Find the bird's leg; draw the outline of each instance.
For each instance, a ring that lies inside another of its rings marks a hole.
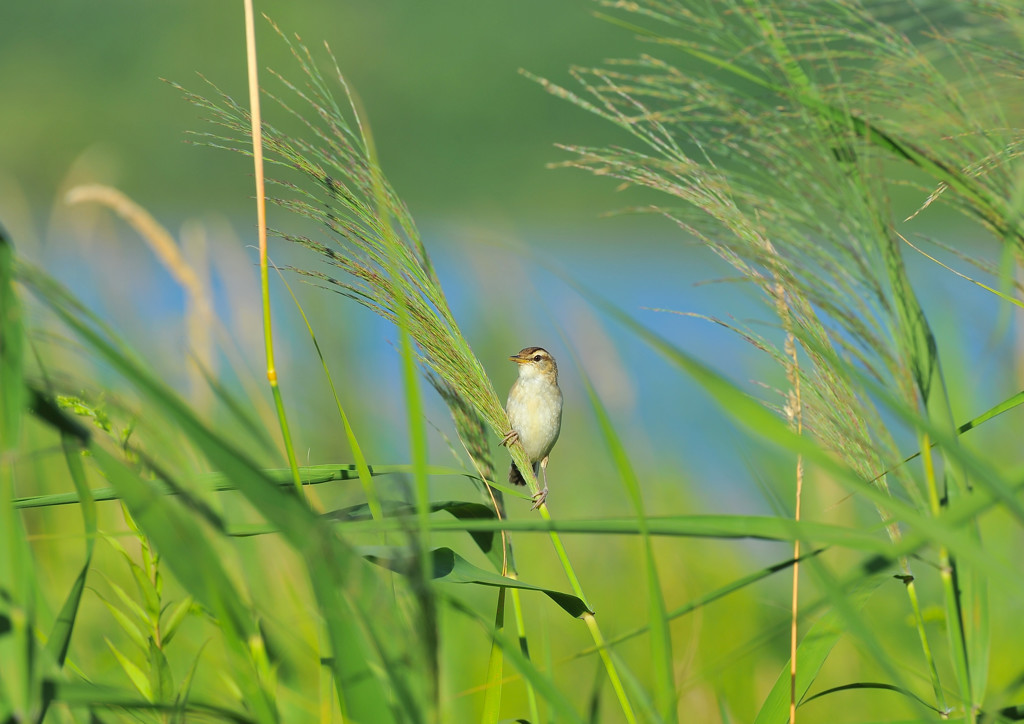
[[[501,446],[510,446],[514,444],[519,440],[519,436],[518,432],[514,429],[510,429],[504,436],[501,442]]]
[[[548,457],[544,457],[540,463],[540,467],[543,481],[543,489],[533,496],[534,503],[530,510],[535,510],[545,503],[548,493],[548,487],[546,477],[546,468],[548,461]]]

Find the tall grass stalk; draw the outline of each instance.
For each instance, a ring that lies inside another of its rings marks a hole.
[[[267,252],[267,222],[262,129],[253,0],[244,0],[247,75],[251,126],[250,134],[254,167],[259,251],[260,283],[262,306],[264,343],[267,367],[266,375],[274,400],[287,457],[292,473],[296,494],[302,496],[302,485],[283,401],[280,390],[274,356],[273,331],[271,314]]]
[[[795,538],[793,546],[793,558],[790,645],[790,710],[789,714],[790,724],[795,724],[797,704],[797,664],[798,642],[799,585],[799,563],[801,552],[801,539]],[[792,363],[787,370],[787,375],[791,388],[787,413],[795,429],[797,435],[803,435],[803,419],[801,407],[799,360],[793,335],[789,331],[786,338],[785,350],[790,357]],[[794,516],[796,522],[801,521],[801,512],[804,475],[803,457],[799,454],[796,459],[795,476],[796,482]]]

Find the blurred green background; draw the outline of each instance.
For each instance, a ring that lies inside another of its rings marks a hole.
[[[580,0],[552,3],[533,0],[513,3],[457,1],[434,4],[389,0],[378,2],[313,2],[266,2],[257,7],[288,33],[297,33],[312,47],[329,41],[343,71],[366,106],[387,172],[419,218],[502,220],[513,225],[552,220],[566,224],[608,208],[591,193],[601,185],[582,174],[546,172],[543,164],[558,157],[551,145],[556,142],[589,143],[609,140],[617,134],[597,119],[548,96],[516,71],[520,69],[562,80],[571,64],[593,65],[611,55],[630,54],[634,45],[628,34],[592,16],[597,6]],[[245,99],[244,36],[237,4],[187,1],[171,4],[144,2],[13,4],[4,9],[0,37],[0,75],[5,102],[4,131],[0,146],[3,168],[33,200],[47,200],[75,161],[98,155],[105,180],[131,191],[144,205],[165,213],[194,214],[198,208],[216,208],[230,214],[249,213],[248,184],[242,161],[181,146],[185,131],[199,127],[196,114],[161,77],[200,90],[199,72],[240,101]],[[266,68],[286,70],[291,60],[266,23],[258,21],[263,82],[271,84]]]

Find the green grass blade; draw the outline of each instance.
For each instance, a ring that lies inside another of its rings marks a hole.
[[[266,428],[261,425],[249,409],[218,380],[211,375],[209,370],[197,360],[193,360],[195,366],[201,373],[205,382],[235,420],[241,425],[245,432],[255,443],[259,447],[266,449],[274,449],[275,444],[268,433]],[[288,477],[288,483],[293,484],[291,477]],[[288,476],[292,475],[289,469]]]
[[[20,302],[13,286],[15,278],[13,246],[4,229],[0,226],[0,593],[0,668],[6,675],[0,683],[0,719],[18,719],[35,710],[38,703],[38,654],[35,637],[36,584],[32,556],[21,517],[14,506],[15,457],[10,453],[18,447],[26,398],[23,364],[25,340]]]
[[[0,668],[5,674],[0,683],[0,711],[15,720],[34,710],[37,702],[38,655],[35,634],[37,582],[34,574],[35,566],[21,517],[10,504],[13,487],[13,462],[0,462],[0,589],[3,593],[0,597]]]
[[[123,631],[136,645],[140,651],[144,651],[148,649],[147,637],[139,623],[131,618],[122,610],[103,597],[97,594],[111,615]]]
[[[63,667],[67,654],[78,613],[88,574],[91,568],[97,532],[97,522],[95,502],[91,497],[81,456],[81,448],[70,434],[61,432],[61,442],[66,462],[79,499],[86,540],[86,559],[67,596],[47,639],[45,653],[49,660],[55,662],[58,669]],[[52,699],[52,694],[45,690],[37,723],[44,720]]]
[[[935,257],[929,254],[908,240],[902,235],[897,232],[897,236],[908,246],[919,254],[941,267],[976,286],[981,288],[996,296],[1004,301],[1019,307],[1024,308],[1024,302],[1013,295],[987,285],[947,265]]]
[[[518,589],[511,589],[510,593],[513,599],[513,605],[516,622],[517,639],[520,651],[526,659],[530,659],[529,641],[523,611],[522,598]],[[537,693],[531,682],[526,680],[527,690],[526,690],[531,721],[541,721]],[[518,577],[513,572],[510,577]],[[492,645],[496,644],[492,639]]]
[[[28,710],[33,668],[32,600],[30,591],[35,582],[30,575],[31,564],[21,520],[12,503],[14,496],[14,461],[5,454],[16,448],[19,439],[25,395],[23,380],[23,359],[24,339],[20,304],[14,289],[14,256],[13,247],[4,230],[0,226],[0,589],[6,593],[0,597],[0,669],[11,672],[9,679],[0,682],[0,719],[16,718],[15,712]],[[29,616],[26,627],[25,612]]]
[[[205,642],[196,653],[186,674],[179,685],[179,690],[175,698],[175,704],[180,710],[180,714],[171,720],[175,724],[184,724],[186,720],[184,710],[190,702],[191,692],[192,685],[194,681],[196,671],[206,645]]]
[[[164,647],[167,647],[173,639],[178,630],[179,626],[186,620],[188,614],[192,612],[194,601],[190,595],[180,601],[171,611],[166,621],[161,625],[162,643]]]
[[[798,648],[797,659],[800,663],[796,679],[796,694],[798,702],[802,699],[838,640],[847,630],[842,616],[834,608],[819,619],[804,635]],[[789,711],[791,682],[789,661],[787,661],[757,715],[754,724],[786,724],[789,720]],[[858,610],[862,608],[870,597],[884,580],[885,576],[875,576],[864,581],[849,597],[850,605]]]
[[[777,573],[792,567],[797,559],[791,559],[773,565],[756,572],[740,578],[671,610],[666,612],[666,619],[673,620],[685,616],[727,596],[734,593]],[[648,632],[648,626],[644,625],[614,636],[608,642],[608,646],[614,646]],[[825,549],[819,549],[808,554],[803,554],[799,560],[803,562],[822,553]],[[597,651],[592,646],[581,651],[577,656],[587,655]]]
[[[290,285],[278,269],[279,275],[291,297],[302,318],[324,372],[325,377],[332,394],[344,428],[346,437],[355,460],[355,467],[371,512],[378,519],[383,516],[380,510],[379,496],[373,483],[371,471],[340,398],[327,364],[310,322]],[[303,471],[300,467],[300,476]]]
[[[358,465],[340,463],[300,467],[300,478],[303,485],[319,485],[332,482],[358,480]],[[78,504],[81,498],[77,493],[68,492],[15,498],[12,503],[16,509]],[[221,472],[199,474],[194,479],[197,484],[213,492],[239,491],[239,486]],[[291,470],[287,469],[271,469],[260,471],[269,481],[279,487],[294,489]],[[369,465],[369,473],[374,476],[408,473],[412,471],[412,465]],[[427,466],[428,475],[455,476],[475,478],[464,470],[442,466]],[[92,500],[99,502],[119,499],[117,491],[110,487],[90,489]],[[177,495],[178,491],[158,483],[156,487],[162,494]]]
[[[484,684],[484,703],[481,711],[480,724],[497,724],[500,715],[502,694],[503,664],[503,657],[501,648],[497,641],[492,638],[489,652],[486,678]],[[503,586],[498,588],[494,624],[494,631],[505,632],[505,606],[508,590]]]
[[[664,720],[663,714],[658,709],[655,702],[651,699],[645,686],[646,682],[642,682],[625,664],[621,657],[612,650],[609,655],[616,661],[617,669],[622,672],[623,684],[630,696],[630,700],[637,706],[638,712],[643,721],[659,722]],[[594,717],[595,722],[601,721],[601,717]],[[673,696],[673,705],[676,703]]]
[[[124,654],[107,638],[107,644],[121,668],[129,679],[146,701],[151,702],[155,701],[150,680],[144,671],[128,657]]]
[[[667,722],[678,722],[673,661],[672,638],[660,581],[650,537],[640,484],[624,447],[601,400],[581,365],[577,363],[577,368],[598,422],[606,448],[610,454],[635,511],[638,528],[642,541],[647,587],[648,618],[650,623],[650,641],[655,683],[655,706],[661,720]],[[633,700],[638,701],[635,691]]]
[[[266,519],[280,531],[305,560],[320,608],[324,611],[334,653],[335,679],[341,700],[346,696],[340,689],[344,681],[359,679],[363,682],[348,698],[352,716],[375,721],[390,721],[382,713],[382,703],[389,700],[382,688],[382,677],[386,677],[395,691],[403,688],[402,673],[392,665],[381,669],[368,668],[369,654],[363,647],[364,639],[354,621],[366,620],[368,614],[359,610],[357,604],[346,601],[338,591],[347,583],[339,573],[349,569],[352,556],[328,528],[300,501],[284,492],[251,461],[198,420],[184,403],[168,391],[159,380],[79,316],[65,294],[37,271],[26,268],[25,273],[42,301],[52,308],[60,318],[141,392],[202,451],[214,467],[227,476]],[[61,421],[59,425],[73,425],[59,410],[51,409],[46,414]],[[147,486],[145,490],[148,499],[159,500],[162,496]],[[370,676],[359,678],[369,670]]]
[[[1014,586],[1024,586],[1024,582],[1006,578],[1015,568],[998,552],[984,550],[971,535],[962,531],[964,519],[991,506],[994,500],[984,496],[970,497],[937,519],[920,515],[910,506],[894,502],[889,505],[897,518],[913,529],[897,545],[883,536],[881,524],[877,532],[811,521],[797,521],[787,518],[733,515],[707,515],[650,517],[647,521],[649,535],[729,539],[755,539],[791,542],[795,540],[840,546],[869,553],[888,559],[912,553],[933,542],[946,544],[980,568]],[[639,535],[641,530],[635,518],[604,518],[595,520],[431,520],[434,531],[463,530],[467,531],[504,530],[515,532],[546,532]],[[390,530],[402,529],[396,521],[384,521],[383,526]]]
[[[873,682],[857,682],[829,688],[803,699],[800,705],[805,705],[811,701],[839,692],[858,690],[876,690],[891,691],[913,700],[917,703],[934,711],[945,719],[946,712],[934,707],[928,702],[922,699],[911,691],[885,683]]]
[[[150,702],[140,698],[131,690],[80,682],[49,681],[46,683],[54,688],[54,700],[64,703],[73,708],[122,710],[159,713],[189,712],[199,716],[212,717],[239,724],[256,724],[258,720],[249,715],[219,706],[193,700],[184,705],[160,702]]]
[[[442,547],[430,551],[430,563],[429,576],[433,581],[464,584],[468,583],[486,586],[511,588],[542,592],[573,618],[579,618],[588,613],[592,613],[582,599],[575,595],[531,584],[482,569],[472,564],[450,548]],[[370,561],[400,573],[407,574],[414,569],[413,560],[406,549],[392,547],[370,546],[362,549],[364,556]]]
[[[555,721],[577,724],[585,724],[585,720],[577,713],[563,693],[555,684],[554,680],[538,670],[534,664],[520,649],[519,641],[503,632],[493,629],[488,621],[480,616],[476,611],[457,599],[448,598],[447,603],[455,610],[466,615],[469,619],[475,621],[491,634],[492,640],[498,643],[509,661],[530,683],[534,689],[547,703],[555,714]]]
[[[24,333],[22,319],[21,305],[13,285],[15,280],[13,246],[2,226],[0,226],[0,453],[14,449],[18,443],[22,413],[26,399],[23,378]]]
[[[155,492],[133,472],[100,447],[93,444],[90,448],[95,459],[108,478],[120,491],[135,520],[160,552],[168,566],[191,594],[214,614],[220,625],[230,649],[243,665],[255,669],[253,677],[241,677],[241,685],[247,702],[259,721],[273,722],[278,720],[272,693],[256,682],[264,679],[258,657],[254,658],[252,643],[262,637],[250,612],[221,565],[219,555],[193,519],[174,504],[174,499],[162,496]]]
[[[360,504],[324,513],[322,517],[329,521],[350,522],[375,519],[411,517],[420,515],[418,507],[401,500],[378,500],[376,515],[369,504]],[[497,520],[494,508],[483,504],[463,501],[434,501],[429,504],[429,512],[445,511],[458,520]],[[467,531],[481,551],[497,564],[496,568],[500,569],[501,557],[500,536],[495,535],[496,531]]]

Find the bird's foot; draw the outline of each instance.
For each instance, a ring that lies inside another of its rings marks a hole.
[[[510,446],[514,444],[519,440],[519,436],[518,432],[514,429],[510,429],[504,436],[501,442],[501,446]]]
[[[534,503],[531,508],[531,510],[535,510],[545,503],[548,493],[548,489],[545,484],[545,487],[537,493],[532,496]]]

